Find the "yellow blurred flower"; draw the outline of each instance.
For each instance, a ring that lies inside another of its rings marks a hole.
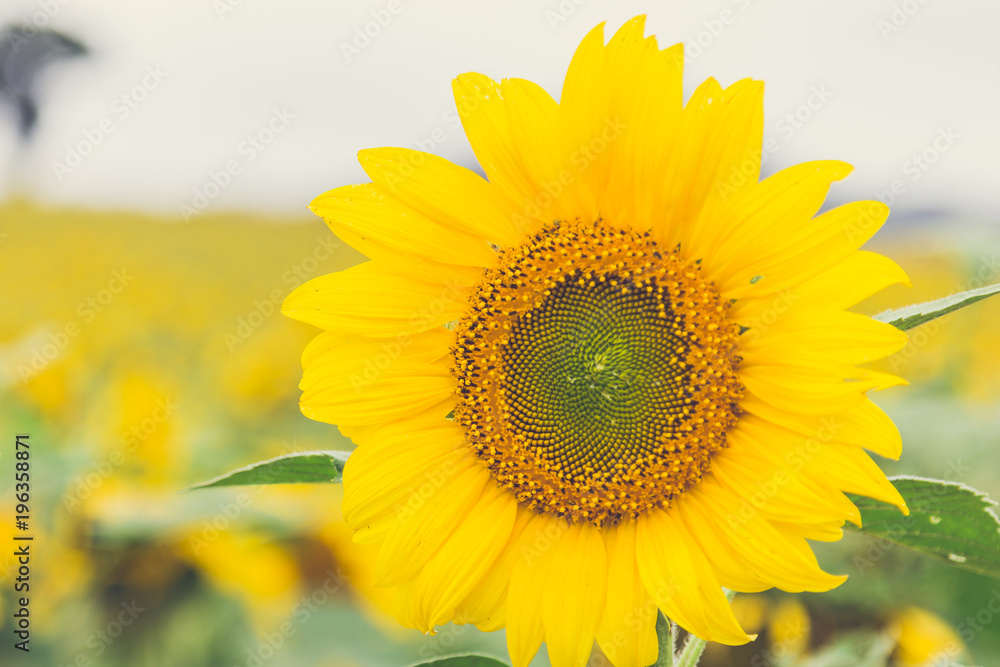
[[[383,632],[399,637],[405,636],[405,631],[396,621],[394,615],[394,593],[392,589],[375,586],[373,583],[379,545],[353,543],[353,531],[343,519],[326,524],[317,535],[336,557],[352,589],[359,593],[363,609],[371,620],[376,623]]]
[[[911,605],[892,615],[891,630],[897,639],[895,658],[896,664],[900,667],[918,667],[944,664],[948,664],[967,654],[967,649],[955,630],[945,621],[931,612]]]
[[[807,609],[796,598],[785,598],[779,602],[770,615],[768,626],[768,635],[770,639],[771,651],[776,657],[782,658],[802,655],[808,650],[811,628],[810,619]]]
[[[132,475],[144,483],[159,486],[171,485],[176,488],[177,483],[189,466],[191,453],[190,448],[183,445],[180,438],[172,437],[177,428],[177,414],[179,406],[172,397],[175,392],[165,391],[165,382],[152,373],[142,375],[134,373],[125,378],[117,389],[120,417],[113,432],[107,442],[112,451],[121,451],[132,469]]]
[[[287,620],[296,604],[301,592],[297,566],[294,559],[287,549],[258,534],[220,531],[210,540],[184,541],[183,555],[206,574],[219,589],[244,601],[255,627],[261,632],[273,630]]]
[[[286,347],[290,340],[299,340],[304,344],[312,336],[306,327],[290,322],[285,318],[274,318],[272,322],[263,325],[239,346],[216,360],[219,371],[219,383],[228,403],[241,417],[270,412],[283,401],[288,402],[295,400],[299,361],[298,351]]]
[[[58,612],[68,599],[79,596],[81,592],[86,590],[92,578],[92,572],[86,562],[84,554],[72,544],[72,538],[64,522],[56,522],[50,530],[43,528],[38,521],[32,521],[29,533],[17,533],[12,521],[0,521],[0,544],[6,545],[0,554],[0,614],[5,609],[4,595],[10,593],[11,606],[17,607],[16,601],[23,594],[30,598],[31,629],[40,636],[55,636],[60,630],[60,617]],[[13,548],[7,547],[14,544],[28,546],[30,556],[28,580],[28,589],[16,590],[20,564]],[[29,542],[13,542],[15,534],[30,534],[34,539]],[[10,623],[10,617],[3,613],[0,617],[0,629]]]
[[[250,518],[234,522],[196,553],[191,545],[204,536],[199,501],[175,493],[213,469],[222,472],[244,462],[279,454],[279,439],[287,437],[295,449],[331,447],[306,436],[295,399],[296,351],[311,335],[308,327],[278,316],[278,305],[288,292],[309,278],[357,261],[317,226],[284,219],[250,219],[240,214],[208,214],[183,227],[163,218],[136,213],[45,208],[27,201],[0,203],[5,238],[0,250],[0,284],[18,286],[0,291],[0,310],[16,316],[0,318],[0,401],[15,408],[13,414],[0,416],[12,430],[36,423],[45,425],[44,446],[54,448],[69,465],[45,480],[64,486],[53,517],[38,516],[38,525],[53,525],[38,565],[38,629],[40,638],[61,618],[48,608],[99,599],[122,573],[108,573],[112,563],[129,562],[128,586],[155,591],[173,584],[165,563],[194,567],[217,588],[242,601],[258,630],[284,621],[297,602],[304,579],[293,549],[266,536]],[[314,540],[324,524],[339,519],[339,492],[333,495],[306,489],[272,489],[253,511],[285,523],[292,538]],[[262,415],[281,436],[260,433]],[[334,560],[351,544],[330,542]],[[7,571],[9,558],[0,554],[0,580]],[[245,445],[232,461],[231,440]]]

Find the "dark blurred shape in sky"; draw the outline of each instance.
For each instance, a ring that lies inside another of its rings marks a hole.
[[[38,114],[38,102],[35,96],[35,82],[41,71],[51,63],[67,58],[85,55],[88,51],[82,44],[58,32],[42,30],[26,30],[20,27],[12,26],[0,31],[0,95],[14,105],[18,118],[18,128],[22,137],[29,137],[36,123]]]

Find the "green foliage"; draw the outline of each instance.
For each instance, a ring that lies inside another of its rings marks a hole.
[[[910,510],[909,516],[903,516],[895,507],[867,498],[855,496],[850,497],[862,512],[862,526],[858,531],[864,534],[893,542],[959,567],[1000,579],[1000,521],[994,511],[995,504],[983,493],[962,484],[944,481],[904,476],[892,478],[893,483],[906,502]]]
[[[865,632],[855,632],[843,636],[822,648],[818,652],[798,663],[799,667],[885,667],[895,644],[894,640],[889,636]]]
[[[883,312],[875,316],[877,320],[888,323],[904,331],[911,329],[937,318],[982,300],[1000,292],[1000,284],[992,285],[970,290],[937,300]]]
[[[471,653],[446,656],[414,664],[409,667],[510,667],[507,663],[497,658],[481,654]]]
[[[191,486],[188,490],[227,486],[304,483],[341,483],[344,465],[350,453],[339,451],[315,451],[294,453],[250,465],[205,482]]]

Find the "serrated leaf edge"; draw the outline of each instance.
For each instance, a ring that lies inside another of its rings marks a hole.
[[[998,502],[989,497],[988,493],[975,488],[961,482],[957,482],[948,480],[942,480],[913,475],[904,475],[895,476],[888,478],[890,482],[897,480],[910,480],[928,482],[956,487],[960,489],[972,492],[978,498],[984,502],[983,510],[992,517],[998,526],[998,531],[1000,531],[1000,517],[994,509],[1000,505]]]

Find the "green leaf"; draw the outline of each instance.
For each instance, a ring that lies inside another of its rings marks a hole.
[[[890,479],[910,508],[910,516],[903,516],[897,508],[868,498],[850,496],[861,512],[862,528],[856,530],[863,534],[886,539],[953,565],[992,577],[1000,578],[1000,521],[992,508],[997,505],[983,493],[962,484],[944,481],[904,476]]]
[[[302,483],[340,483],[343,469],[350,452],[334,451],[314,451],[312,452],[297,452],[247,466],[208,481],[190,486],[188,490],[227,486]]]
[[[800,667],[885,667],[896,642],[894,638],[862,631],[848,634],[835,638],[833,642],[822,647],[802,663]]]
[[[494,657],[486,655],[473,653],[465,653],[446,656],[426,661],[415,663],[409,667],[509,667],[508,663]]]
[[[975,303],[1000,292],[1000,284],[992,285],[970,290],[937,300],[883,312],[875,316],[874,319],[891,324],[901,330],[905,331],[957,310]]]

